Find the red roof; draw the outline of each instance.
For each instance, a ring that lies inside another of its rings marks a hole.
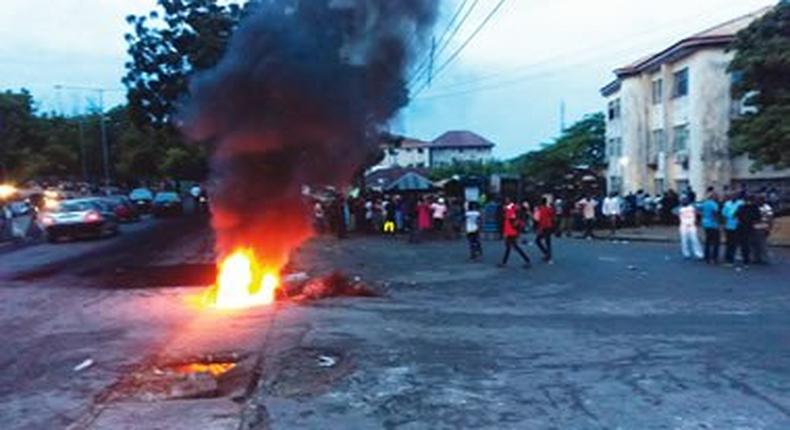
[[[496,145],[486,139],[470,131],[449,131],[434,140],[431,145],[432,148],[492,148]]]

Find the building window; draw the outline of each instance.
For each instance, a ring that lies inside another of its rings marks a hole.
[[[613,100],[608,103],[608,116],[609,120],[613,120],[621,117],[621,107],[620,98]]]
[[[652,149],[657,153],[666,151],[666,137],[663,129],[652,130],[651,137],[651,141]]]
[[[610,192],[614,192],[619,194],[622,190],[622,177],[616,176],[610,176],[609,179],[609,190]]]
[[[622,154],[622,138],[610,138],[607,147],[607,155],[610,157],[620,157]]]
[[[674,132],[673,149],[676,152],[688,151],[689,135],[688,125],[684,125],[682,126],[678,126],[673,129]]]
[[[418,148],[417,151],[420,155],[421,154],[424,152],[424,149],[422,148]]]
[[[673,74],[673,97],[676,98],[682,97],[688,95],[689,83],[689,73],[688,68],[685,68]]]
[[[663,96],[663,79],[657,79],[652,82],[652,101],[653,105],[657,105],[661,104]]]

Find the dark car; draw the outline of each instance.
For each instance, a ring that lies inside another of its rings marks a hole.
[[[140,214],[135,204],[127,197],[123,195],[112,195],[101,198],[113,206],[114,213],[120,222],[130,222],[139,221],[140,217]]]
[[[181,198],[177,192],[158,192],[153,200],[152,212],[156,217],[167,216],[180,216],[183,212],[183,204]]]
[[[139,213],[149,213],[152,208],[154,196],[151,190],[144,188],[138,188],[131,191],[129,195],[129,199],[134,203]]]
[[[55,242],[64,237],[78,238],[85,237],[95,237],[112,236],[119,232],[118,222],[112,206],[107,202],[100,199],[93,198],[89,199],[78,199],[61,201],[57,208],[50,210],[41,217],[41,224],[47,233],[47,237],[50,242]]]

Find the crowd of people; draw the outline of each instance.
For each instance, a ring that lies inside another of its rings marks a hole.
[[[509,198],[467,202],[441,193],[397,195],[373,194],[347,198],[337,197],[328,202],[318,200],[314,201],[314,221],[318,232],[335,232],[342,238],[350,231],[374,235],[406,235],[411,242],[418,243],[428,239],[449,239],[467,236],[470,260],[479,260],[483,254],[481,238],[486,235],[504,240],[504,251],[500,265],[505,266],[513,253],[518,254],[526,267],[532,261],[522,247],[525,241],[519,239],[527,232],[534,233],[534,242],[546,263],[553,263],[552,237],[570,236],[577,231],[580,238],[593,239],[599,237],[602,228],[614,236],[619,228],[626,226],[641,227],[659,224],[680,226],[681,248],[685,258],[698,258],[716,265],[720,259],[720,249],[725,242],[723,262],[734,264],[738,255],[744,264],[767,263],[767,239],[773,224],[773,217],[779,203],[778,194],[773,188],[754,193],[727,190],[726,199],[722,202],[712,188],[708,190],[703,200],[699,201],[695,192],[689,188],[678,194],[671,190],[659,196],[652,196],[641,190],[621,196],[614,192],[606,196],[584,195],[579,198],[546,195],[531,201],[527,199],[518,203]],[[698,224],[702,227],[705,242],[699,240]]]

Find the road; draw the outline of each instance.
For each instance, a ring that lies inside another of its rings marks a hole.
[[[315,276],[339,269],[384,293],[379,298],[336,298],[305,304],[282,302],[275,307],[225,314],[195,308],[187,303],[211,278],[211,238],[202,221],[188,219],[141,225],[139,231],[111,240],[25,248],[1,255],[3,279],[0,291],[0,343],[0,415],[9,429],[221,429],[366,428],[616,429],[790,428],[790,311],[788,252],[775,249],[776,265],[739,270],[683,261],[674,245],[565,240],[556,242],[556,264],[523,269],[515,261],[502,270],[494,266],[501,250],[498,242],[486,242],[485,262],[468,263],[463,241],[443,241],[412,245],[397,239],[357,238],[341,242],[326,238],[313,240],[294,255],[293,267]],[[161,402],[105,401],[109,389],[144,362],[229,351],[259,358],[261,378],[246,395]],[[73,370],[88,357],[96,363],[84,370]]]

